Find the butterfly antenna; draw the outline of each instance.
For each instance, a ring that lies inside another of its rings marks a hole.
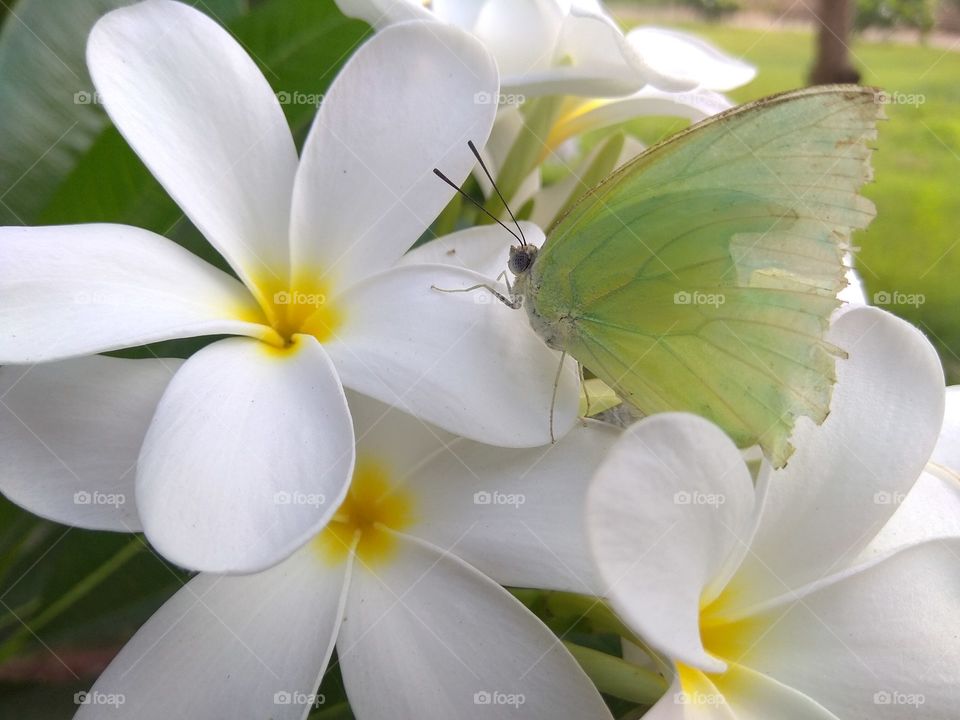
[[[497,194],[513,221],[520,235],[519,239],[524,246],[528,244],[525,239],[522,229],[518,221],[498,187],[472,140],[468,140],[468,145]]]
[[[434,167],[433,173],[450,186],[508,232],[519,242],[525,245],[526,243],[521,234],[520,236],[490,212],[480,203],[463,190],[446,176],[443,172]]]

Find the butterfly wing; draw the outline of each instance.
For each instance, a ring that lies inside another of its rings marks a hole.
[[[822,422],[828,411],[839,351],[824,340],[838,291],[846,285],[844,258],[854,230],[866,227],[874,215],[874,206],[857,192],[871,178],[870,147],[882,109],[877,91],[851,86],[830,86],[797,91],[759,101],[706,120],[638,156],[591,191],[552,227],[531,271],[528,310],[535,327],[546,333],[644,414],[683,409],[711,418],[743,447],[758,443],[776,467],[784,464],[792,451],[788,439],[798,415]]]

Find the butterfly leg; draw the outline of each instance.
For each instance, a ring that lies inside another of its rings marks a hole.
[[[559,382],[567,353],[564,350],[561,354],[560,362],[555,376],[551,401],[549,421],[549,428],[551,443],[556,443],[554,431],[554,423],[555,405],[558,392]]]
[[[486,289],[504,304],[512,309],[519,309],[521,305],[520,301],[516,299],[507,297],[489,285],[485,284],[478,284],[467,288],[457,289],[446,289],[431,285],[431,289],[441,292],[450,293],[470,292],[482,289]]]
[[[584,394],[586,411],[584,415],[589,416],[591,403],[590,402],[589,392],[586,383],[583,364],[577,361],[578,371],[580,382],[580,386]]]

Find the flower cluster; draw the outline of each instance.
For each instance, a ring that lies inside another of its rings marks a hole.
[[[456,185],[475,183],[492,217],[529,205],[516,230],[534,244],[578,194],[583,175],[610,172],[643,147],[635,139],[582,152],[575,141],[582,133],[647,113],[701,119],[732,105],[721,93],[751,80],[753,68],[686,34],[651,27],[624,32],[593,0],[337,0],[342,11],[377,28],[333,80],[299,153],[273,88],[240,44],[206,13],[172,0],[146,0],[105,14],[88,37],[88,67],[110,121],[226,263],[222,271],[164,237],[125,224],[0,228],[0,442],[3,495],[37,515],[77,527],[143,534],[160,556],[197,573],[137,632],[79,704],[78,718],[302,718],[326,702],[319,681],[337,666],[357,718],[611,718],[604,694],[631,700],[645,719],[953,718],[960,684],[960,643],[950,629],[960,609],[960,394],[946,391],[937,353],[918,330],[877,307],[849,307],[834,317],[829,342],[845,350],[827,420],[797,424],[790,463],[777,471],[697,415],[664,412],[624,426],[581,418],[577,364],[546,345],[519,313],[484,292],[453,292],[493,286],[508,263],[509,237],[497,224],[467,226],[454,189],[433,175],[437,167]],[[544,606],[615,636],[616,653],[561,640]],[[126,359],[105,353],[185,337],[207,341],[187,358]],[[456,217],[445,236],[418,243],[447,215]],[[541,170],[552,162],[570,171],[552,184]],[[475,142],[489,177],[466,148]]]

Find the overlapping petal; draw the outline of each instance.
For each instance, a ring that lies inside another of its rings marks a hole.
[[[960,682],[960,646],[952,629],[960,607],[960,540],[924,542],[904,550],[884,560],[844,572],[783,598],[729,633],[734,661],[755,668],[812,698],[840,718],[899,720],[905,717],[922,717],[926,720],[947,720],[956,716],[956,688]]]
[[[325,525],[347,492],[354,462],[354,439],[346,399],[333,366],[318,343],[310,336],[299,336],[295,348],[279,350],[242,337],[216,342],[193,355],[176,374],[158,407],[143,444],[136,483],[137,501],[146,535],[162,555],[184,566],[212,572],[252,572],[272,565],[292,553]]]
[[[754,503],[752,479],[735,444],[717,428],[702,418],[684,414],[662,414],[637,423],[624,433],[595,475],[586,506],[587,526],[593,555],[608,597],[619,616],[653,646],[671,658],[708,671],[723,671],[725,664],[705,652],[700,636],[699,620],[701,603],[716,595],[731,570],[731,560],[738,557],[739,548],[749,543]]]
[[[497,71],[493,59],[468,34],[447,25],[435,23],[406,23],[380,32],[375,41],[362,46],[339,74],[323,101],[305,146],[294,190],[291,249],[296,273],[325,277],[328,284],[342,289],[393,265],[415,242],[455,193],[431,172],[438,167],[455,182],[463,182],[475,162],[467,146],[468,139],[482,147],[489,135],[496,109]]]
[[[491,280],[465,269],[438,265],[397,267],[356,285],[336,300],[350,310],[335,338],[325,345],[345,385],[464,437],[504,447],[530,447],[549,443],[554,382],[560,368],[560,355],[547,347],[518,313],[499,302],[487,291],[448,293],[434,288],[461,289]],[[553,416],[554,437],[561,437],[575,422],[578,404],[578,379],[575,365],[569,358],[559,377]]]
[[[141,529],[135,506],[135,479],[137,459],[144,436],[164,390],[182,361],[174,359],[132,360],[95,356],[35,366],[9,366],[0,368],[0,454],[4,459],[4,469],[0,479],[0,490],[9,499],[33,513],[58,522],[85,528],[132,532]]]
[[[553,445],[530,449],[501,449],[464,440],[458,440],[437,452],[411,475],[405,484],[417,500],[417,524],[407,532],[454,553],[502,585],[564,590],[593,595],[602,593],[587,547],[583,511],[590,478],[619,436],[620,431],[602,423],[590,421],[577,425]]]
[[[396,23],[414,20],[431,20],[433,16],[423,3],[416,0],[336,0],[336,4],[345,15],[364,20],[374,27],[380,29]]]
[[[301,720],[312,707],[320,677],[330,659],[341,618],[349,565],[324,566],[309,547],[271,569],[255,575],[232,577],[203,574],[193,579],[157,611],[119,653],[91,690],[92,701],[81,706],[76,720],[166,720],[173,717],[268,717],[277,720]],[[110,698],[118,698],[122,701],[111,705]]]
[[[367,720],[390,720],[394,718],[445,717],[483,720],[492,717],[538,717],[577,720],[611,717],[598,692],[555,635],[505,590],[455,556],[415,539],[398,537],[397,557],[387,565],[370,568],[357,561],[348,597],[348,612],[341,629],[338,654],[351,707],[356,715]]]
[[[653,80],[652,84],[661,89],[674,89],[683,90],[697,88],[718,91],[728,91],[748,83],[756,76],[756,68],[743,61],[725,54],[710,44],[691,34],[662,28],[645,26],[632,29],[626,36],[627,41],[648,67],[666,82]]]
[[[92,78],[111,119],[143,161],[187,215],[252,289],[258,281],[286,280],[289,270],[288,244],[291,190],[299,159],[280,104],[260,70],[241,46],[209,16],[187,4],[165,0],[149,0],[110,12],[95,25],[88,40],[87,59]]]
[[[877,308],[863,307],[849,311],[834,321],[828,339],[850,355],[838,363],[838,376],[828,417],[820,427],[802,418],[791,440],[798,449],[786,467],[771,477],[756,537],[736,579],[739,602],[749,603],[776,596],[838,570],[857,556],[896,510],[896,499],[905,495],[921,473],[936,442],[943,415],[943,373],[935,350],[917,328]]]
[[[122,225],[90,224],[84,225],[41,227],[8,227],[0,229],[0,292],[4,299],[0,313],[0,364],[21,364],[62,359],[170,339],[219,334],[262,335],[269,330],[259,323],[263,317],[252,297],[239,282],[165,238],[137,228]]]

